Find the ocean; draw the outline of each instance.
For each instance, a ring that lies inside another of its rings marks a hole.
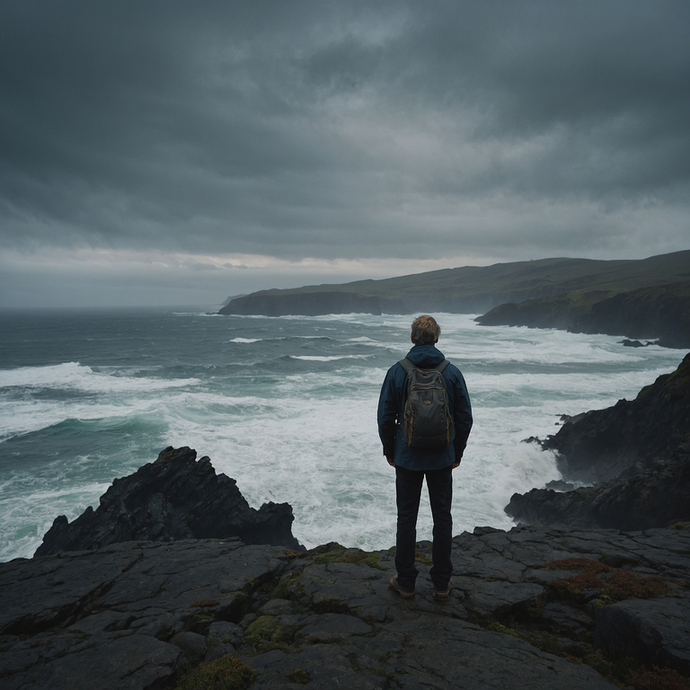
[[[393,546],[395,526],[394,473],[383,457],[376,427],[376,402],[386,370],[408,351],[411,316],[354,314],[307,317],[218,316],[214,307],[146,310],[11,312],[0,313],[0,562],[32,555],[57,514],[74,520],[90,504],[93,508],[114,479],[134,472],[168,446],[189,446],[210,457],[215,470],[234,478],[247,501],[256,508],[267,501],[291,503],[295,516],[292,533],[308,548],[331,541],[368,550]],[[530,436],[544,437],[557,431],[560,417],[611,405],[621,398],[632,399],[642,387],[676,368],[686,352],[653,346],[635,349],[622,346],[621,337],[575,334],[554,330],[478,326],[471,315],[435,314],[443,330],[438,348],[464,372],[476,421],[461,465],[454,473],[454,534],[485,524],[508,530],[513,524],[503,511],[513,492],[524,492],[559,477],[553,454],[521,441]],[[420,512],[417,539],[431,539],[431,515],[425,499]]]

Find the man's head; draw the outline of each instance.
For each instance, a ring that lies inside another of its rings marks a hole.
[[[416,345],[435,344],[438,340],[442,330],[434,318],[428,315],[423,315],[414,320],[411,327],[411,340]]]

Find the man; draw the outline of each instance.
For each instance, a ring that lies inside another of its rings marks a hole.
[[[452,492],[452,470],[459,466],[472,425],[472,412],[465,382],[460,370],[450,363],[441,371],[454,426],[454,437],[446,448],[410,447],[404,435],[402,421],[407,393],[407,374],[401,363],[396,363],[387,373],[381,391],[378,407],[378,429],[387,462],[396,469],[397,530],[396,535],[396,576],[392,576],[388,585],[405,599],[414,597],[415,583],[418,572],[415,564],[416,526],[423,480],[426,477],[434,525],[433,529],[432,566],[430,574],[434,587],[434,598],[439,601],[447,600],[452,587],[451,577],[453,569],[451,558],[452,520],[451,514]],[[412,323],[411,338],[414,345],[406,356],[418,369],[432,369],[444,362],[445,357],[436,347],[441,330],[435,319],[428,315],[422,315]]]

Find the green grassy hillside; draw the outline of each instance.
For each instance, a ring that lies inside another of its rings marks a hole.
[[[504,303],[476,319],[481,325],[502,325],[565,329],[572,332],[603,333],[639,339],[659,339],[662,345],[681,348],[690,347],[690,280],[662,284],[626,291],[575,291],[552,297],[532,299],[517,303]]]
[[[398,313],[430,312],[483,313],[505,303],[518,303],[528,300],[540,299],[551,304],[554,312],[558,313],[567,305],[580,302],[590,304],[623,293],[690,280],[690,250],[638,260],[601,261],[597,260],[557,258],[498,264],[485,267],[468,266],[410,275],[381,280],[366,280],[340,284],[316,285],[284,290],[264,290],[234,299],[221,309],[221,313],[281,315],[286,314],[322,314],[355,311]]]

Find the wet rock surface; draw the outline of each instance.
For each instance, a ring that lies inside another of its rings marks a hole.
[[[302,548],[292,534],[293,511],[289,504],[266,503],[258,510],[251,508],[232,479],[223,474],[217,475],[208,456],[196,461],[196,451],[187,447],[175,449],[170,446],[160,453],[156,461],[143,466],[134,474],[115,480],[100,500],[100,505],[95,511],[90,507],[70,524],[64,516],[57,517],[35,555],[44,556],[65,551],[96,549],[119,542],[143,540],[169,541],[183,539],[240,537],[246,544],[263,544],[284,545],[294,549]]]
[[[547,489],[535,489],[525,494],[514,494],[505,510],[507,514],[526,524],[543,525],[562,523],[584,528],[609,528],[625,530],[636,530],[668,526],[678,522],[690,521],[690,442],[680,446],[669,461],[660,463],[654,467],[631,477],[619,478],[591,487],[584,487],[563,493]]]
[[[364,688],[614,688],[600,673],[615,677],[622,658],[632,657],[634,663],[659,664],[687,674],[690,643],[690,529],[662,529],[633,533],[565,528],[519,527],[507,532],[482,527],[454,538],[455,586],[447,603],[436,603],[428,574],[430,543],[419,544],[418,566],[420,570],[415,599],[403,600],[387,586],[395,568],[391,551],[367,553],[331,544],[303,553],[272,545],[244,545],[239,539],[117,543],[94,551],[72,552],[0,564],[0,685],[5,689],[172,688],[184,674],[231,655],[255,672],[251,688],[341,687]]]
[[[558,433],[540,442],[543,448],[556,451],[559,468],[565,480],[598,483],[571,491],[559,492],[546,488],[512,496],[505,511],[520,523],[538,525],[561,523],[579,527],[636,530],[669,526],[678,521],[690,521],[690,379],[690,353],[673,373],[661,376],[651,385],[643,388],[633,401],[622,400],[612,407],[587,412],[565,421]]]
[[[546,449],[557,451],[559,458],[559,469],[569,480],[592,481],[605,481],[622,476],[642,472],[670,459],[678,446],[690,439],[690,354],[688,354],[674,372],[658,377],[655,382],[641,390],[633,401],[620,400],[615,406],[587,412],[564,424],[555,435],[547,438],[541,445]]]

